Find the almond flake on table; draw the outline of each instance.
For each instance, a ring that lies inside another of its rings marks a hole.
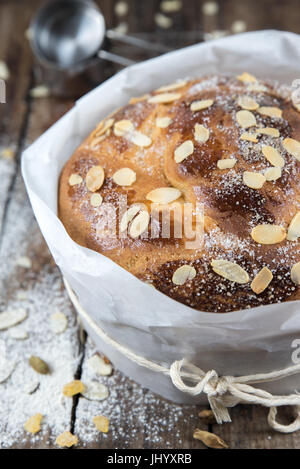
[[[127,15],[129,8],[128,4],[124,1],[120,1],[116,3],[115,6],[114,11],[115,9],[115,14],[118,16],[123,16]]]
[[[87,360],[87,364],[88,368],[96,374],[102,376],[107,376],[111,375],[112,371],[112,367],[110,363],[106,363],[103,358],[96,354],[95,354]]]
[[[32,263],[31,259],[27,256],[21,256],[16,260],[16,264],[21,267],[26,268],[28,269],[32,267]]]
[[[173,24],[173,20],[167,16],[161,13],[156,13],[154,17],[154,18],[156,25],[163,29],[167,29],[171,28]]]
[[[163,0],[160,5],[160,9],[165,13],[171,13],[179,11],[182,7],[182,1],[180,0]]]
[[[15,361],[9,360],[4,360],[3,362],[1,358],[0,367],[0,383],[2,383],[6,381],[12,374],[16,367],[17,363]]]
[[[55,334],[59,334],[63,333],[66,329],[68,325],[68,321],[66,316],[61,312],[57,311],[58,312],[53,313],[50,318],[50,325],[51,329]]]
[[[61,447],[65,447],[69,448],[77,444],[78,444],[78,437],[70,432],[68,430],[57,436],[55,443],[59,446]]]
[[[1,61],[0,62],[0,79],[4,80],[4,81],[8,80],[10,76],[10,72],[6,63],[7,62]]]
[[[228,447],[227,443],[217,435],[213,433],[198,429],[196,429],[193,434],[193,438],[199,440],[206,446],[209,448],[216,449],[227,449]]]
[[[1,150],[1,156],[6,159],[8,160],[12,160],[14,158],[15,154],[14,150],[12,148],[8,147]]]
[[[246,31],[247,29],[247,24],[245,21],[241,20],[237,20],[233,22],[231,26],[231,30],[234,34],[238,34]]]
[[[101,383],[94,381],[90,381],[92,382],[86,382],[85,385],[85,390],[81,393],[83,397],[84,397],[89,400],[96,401],[101,401],[107,399],[109,395],[109,392],[107,386]]]
[[[0,330],[8,329],[9,328],[23,321],[27,318],[27,313],[25,309],[19,308],[18,309],[6,311],[0,313]]]
[[[72,397],[78,394],[82,394],[85,392],[86,388],[82,381],[78,380],[74,380],[64,385],[63,390],[63,395],[67,397]]]
[[[40,384],[40,383],[37,377],[31,377],[33,378],[25,383],[23,389],[26,394],[33,394],[38,388]]]
[[[45,85],[38,85],[30,90],[30,96],[33,98],[42,98],[49,97],[50,95],[50,88]]]
[[[26,330],[20,327],[16,327],[9,329],[9,334],[12,339],[20,340],[24,340],[28,338],[28,334]]]
[[[103,433],[107,433],[109,429],[109,420],[107,417],[100,415],[96,415],[98,416],[93,417],[93,422],[95,426],[97,429],[98,430]]]
[[[202,11],[203,15],[209,16],[213,16],[217,14],[219,10],[219,6],[217,2],[213,1],[208,1],[202,4]]]
[[[25,423],[24,425],[24,429],[29,433],[34,434],[38,433],[41,429],[41,422],[43,418],[43,415],[39,413],[37,413],[29,418]]]

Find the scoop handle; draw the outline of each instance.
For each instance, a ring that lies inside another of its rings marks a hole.
[[[148,50],[153,52],[164,53],[170,52],[172,49],[164,45],[150,42],[143,39],[137,38],[136,37],[121,33],[111,29],[106,31],[106,37],[112,40],[117,40],[126,44],[135,46],[145,50]]]
[[[98,51],[97,56],[102,59],[118,64],[125,67],[135,64],[136,62],[132,60],[110,52],[102,49]]]

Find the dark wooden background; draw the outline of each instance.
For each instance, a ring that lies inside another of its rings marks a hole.
[[[96,63],[85,74],[71,81],[65,77],[50,77],[55,86],[55,91],[47,98],[33,98],[29,92],[32,88],[48,79],[49,75],[41,72],[34,63],[26,34],[31,17],[42,2],[37,0],[0,0],[0,60],[5,61],[10,71],[10,77],[7,81],[7,104],[0,104],[0,174],[2,187],[0,201],[0,258],[8,263],[9,273],[3,271],[0,277],[1,309],[6,308],[15,297],[18,290],[27,291],[35,285],[37,290],[43,288],[43,278],[47,275],[60,284],[60,295],[71,315],[75,314],[64,292],[59,275],[40,233],[30,208],[20,173],[20,157],[22,150],[40,135],[72,106],[76,98],[117,71],[118,67],[107,62]],[[197,416],[199,408],[186,406],[180,408],[154,396],[146,390],[139,390],[138,386],[117,372],[108,381],[111,393],[121,410],[117,417],[110,416],[113,430],[104,438],[100,435],[89,442],[84,441],[84,423],[80,417],[86,410],[78,399],[74,401],[69,417],[68,429],[79,435],[79,447],[104,448],[204,448],[202,444],[191,437],[196,427],[213,431],[225,439],[231,448],[300,448],[300,432],[293,435],[284,435],[270,431],[266,422],[267,410],[258,407],[240,406],[231,411],[233,423],[220,426],[203,424]],[[129,11],[127,15],[121,18],[116,15],[114,0],[98,0],[109,29],[121,23],[127,23],[129,33],[165,44],[171,48],[178,48],[201,41],[209,33],[220,30],[230,33],[234,21],[240,20],[245,21],[247,30],[254,30],[272,28],[300,33],[300,2],[296,0],[246,0],[218,0],[219,10],[215,16],[204,16],[202,10],[203,0],[184,0],[182,10],[167,15],[174,21],[171,29],[160,28],[154,21],[155,13],[160,11],[160,0],[127,0]],[[36,439],[23,436],[13,443],[13,447],[53,447],[56,434],[51,436],[51,432]],[[146,58],[146,54],[116,42],[107,45],[111,51],[139,60]],[[25,254],[32,258],[32,269],[19,269],[7,255],[13,250],[15,258]],[[84,374],[86,357],[93,353],[93,345],[88,342],[81,347],[84,359],[76,371],[77,378]],[[281,415],[283,422],[289,419],[288,410],[283,409]],[[135,412],[134,392],[141,397]],[[1,429],[5,428],[4,416],[0,410]],[[5,147],[14,150],[11,158],[5,151]],[[154,433],[153,425],[158,426],[161,421],[161,430]],[[16,223],[16,217],[21,218],[24,223]],[[178,419],[174,419],[174,415],[178,410]],[[37,316],[43,312],[36,311]]]

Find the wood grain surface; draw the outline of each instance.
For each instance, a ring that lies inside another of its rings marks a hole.
[[[42,1],[34,0],[0,0],[0,61],[5,61],[11,73],[7,83],[7,103],[0,105],[0,168],[1,180],[0,203],[0,259],[4,267],[0,271],[1,311],[12,306],[20,292],[26,293],[21,305],[31,311],[29,319],[35,326],[27,341],[15,341],[8,348],[10,355],[19,353],[26,361],[30,352],[42,356],[52,342],[58,353],[67,353],[74,358],[74,365],[66,373],[66,381],[75,377],[84,379],[88,375],[87,360],[95,351],[90,340],[81,343],[78,337],[79,332],[74,311],[64,290],[60,274],[49,253],[33,215],[20,173],[20,153],[69,109],[77,98],[116,72],[119,67],[107,62],[95,63],[79,77],[71,79],[64,76],[52,76],[39,68],[33,59],[26,34],[32,16]],[[230,448],[300,448],[300,432],[292,435],[284,435],[271,431],[267,424],[267,409],[248,406],[239,406],[231,411],[233,423],[221,426],[202,423],[198,416],[199,407],[175,405],[153,395],[115,370],[111,377],[103,378],[111,393],[107,400],[99,403],[80,398],[74,398],[61,408],[59,419],[63,430],[72,430],[79,438],[78,448],[204,448],[203,444],[193,439],[193,432],[197,427],[215,432],[227,442]],[[300,2],[296,0],[263,0],[259,2],[231,0],[218,1],[219,9],[215,15],[203,15],[203,1],[185,0],[180,11],[166,15],[173,19],[173,28],[164,29],[155,24],[155,13],[160,11],[160,0],[127,0],[128,12],[123,18],[115,14],[115,0],[98,0],[108,28],[114,28],[122,23],[126,24],[130,33],[173,48],[178,48],[201,41],[214,31],[231,32],[234,21],[244,21],[247,31],[270,28],[300,32]],[[37,437],[31,437],[24,433],[19,421],[11,415],[2,399],[0,407],[0,447],[27,448],[55,448],[55,431],[49,426]],[[47,323],[52,307],[51,295],[55,295],[55,304],[60,304],[69,320],[69,330],[58,339],[47,337]],[[138,60],[146,58],[146,54],[133,47],[111,42],[106,45],[113,52]],[[48,79],[57,86],[48,98],[33,98],[29,90]],[[106,415],[110,420],[110,431],[104,436],[94,430],[90,420],[97,414]],[[10,394],[10,406],[19,390],[11,377],[3,386]],[[21,256],[28,256],[32,262],[32,267],[28,269],[19,266],[17,260]],[[15,438],[7,438],[7,433],[15,421],[20,425]],[[289,421],[290,417],[288,409],[281,409],[281,421]],[[0,339],[6,341],[7,333],[0,331]],[[34,414],[37,410],[28,408],[28,415]],[[39,298],[45,298],[44,304]]]

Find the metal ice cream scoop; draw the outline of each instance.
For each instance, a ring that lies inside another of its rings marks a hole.
[[[30,38],[31,46],[35,55],[42,64],[59,70],[72,72],[77,69],[82,69],[88,63],[89,59],[97,57],[117,63],[123,66],[132,65],[133,61],[127,58],[114,54],[103,49],[105,38],[114,39],[136,46],[155,53],[161,53],[170,51],[167,47],[149,42],[110,30],[106,30],[104,17],[100,9],[90,0],[52,0],[43,5],[32,20],[30,27]]]

